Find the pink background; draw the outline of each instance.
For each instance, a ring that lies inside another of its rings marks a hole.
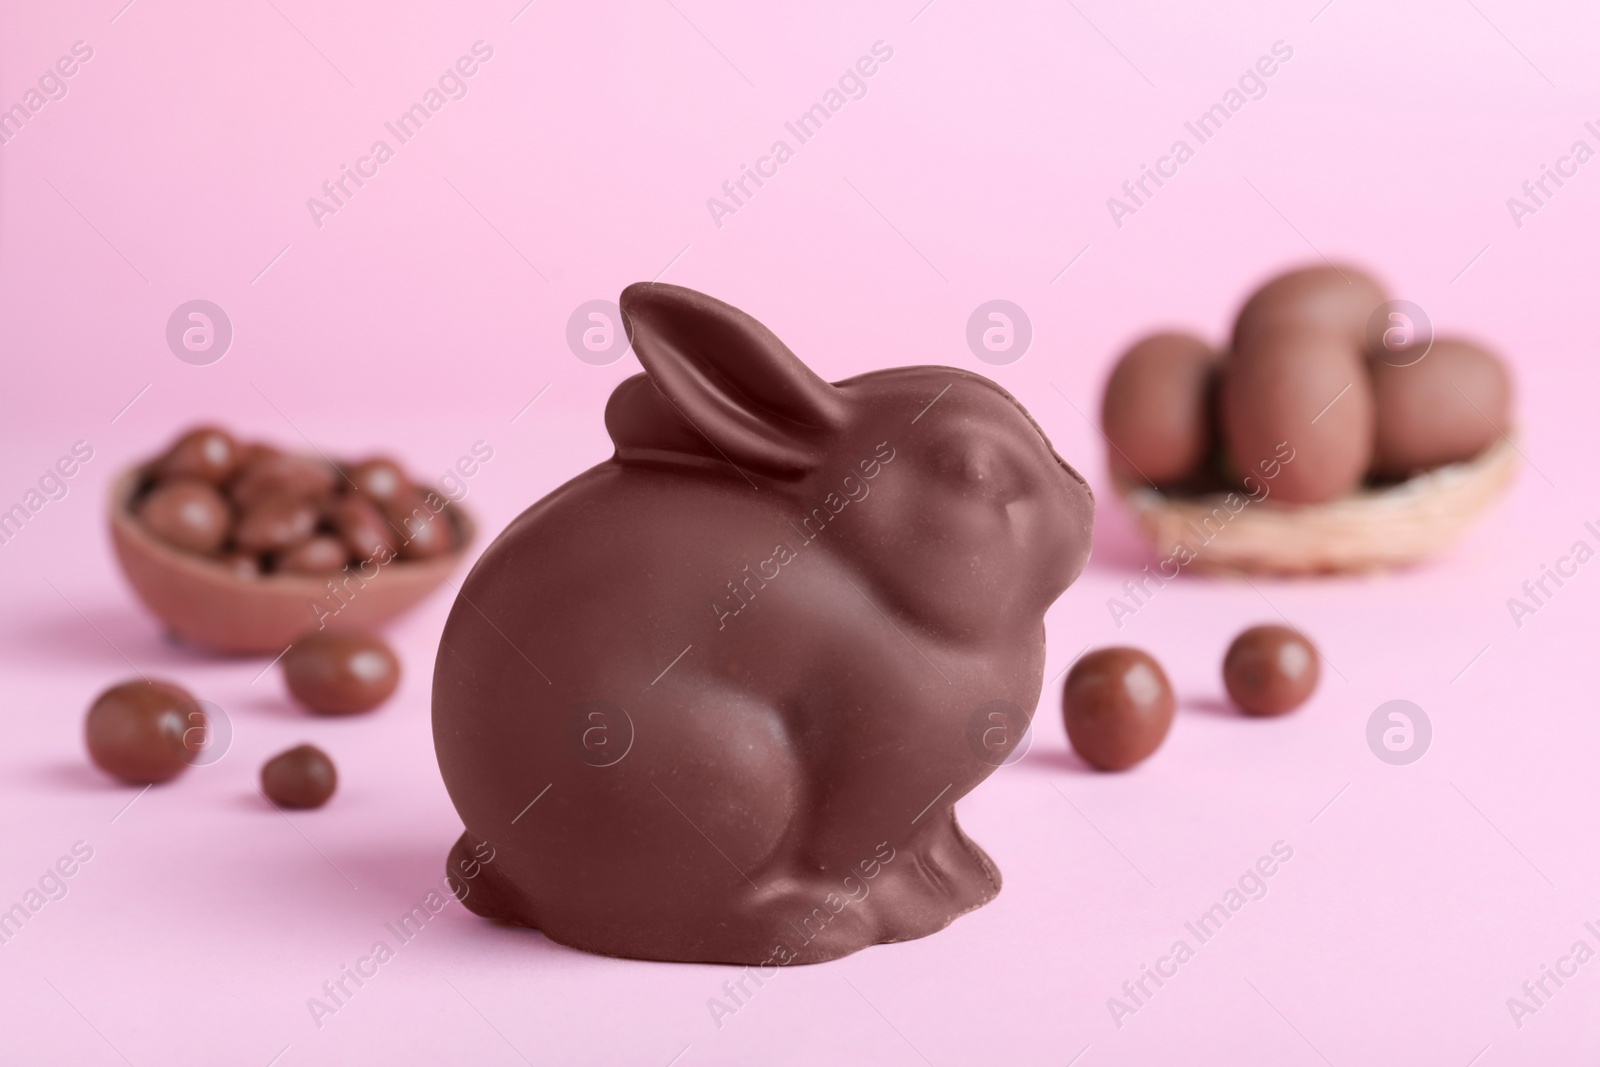
[[[1593,674],[1600,563],[1591,563],[1519,631],[1505,602],[1598,520],[1592,343],[1600,162],[1591,162],[1518,229],[1505,200],[1591,132],[1600,15],[1576,6],[1472,2],[1125,5],[821,4],[776,13],[710,0],[644,0],[611,8],[518,0],[429,4],[68,0],[0,14],[0,106],[11,106],[78,39],[95,54],[0,153],[0,508],[15,502],[79,438],[95,457],[0,553],[0,679],[8,741],[0,750],[0,908],[17,901],[79,839],[95,855],[0,953],[0,1060],[21,1063],[591,1062],[628,1064],[977,1063],[1554,1063],[1600,1050],[1600,962],[1590,962],[1519,1028],[1505,1003],[1600,920]],[[706,1007],[733,969],[603,960],[484,923],[452,905],[319,1029],[305,1003],[435,884],[460,825],[436,774],[429,729],[429,675],[449,589],[390,630],[408,672],[393,702],[359,722],[314,721],[290,705],[264,660],[217,661],[169,646],[118,576],[103,528],[108,478],[202,417],[294,446],[302,433],[336,454],[383,446],[433,476],[482,439],[495,449],[464,501],[489,531],[609,451],[599,416],[608,391],[637,365],[587,366],[566,349],[564,324],[576,305],[659,275],[753,311],[826,377],[914,361],[983,369],[1017,395],[1101,492],[1095,560],[1048,617],[1052,675],[1086,644],[1136,643],[1160,657],[1183,698],[1163,751],[1125,776],[1089,774],[1069,753],[1049,682],[1032,751],[959,805],[963,823],[1006,873],[1000,899],[935,937],[781,974],[719,1030]],[[1154,325],[1190,325],[1218,338],[1250,285],[1319,253],[1366,262],[1443,327],[1490,339],[1516,367],[1524,470],[1511,494],[1456,551],[1394,577],[1299,583],[1181,579],[1117,631],[1104,602],[1150,556],[1105,483],[1103,445],[1086,419],[1118,348]],[[225,759],[139,797],[89,767],[79,737],[84,708],[131,666],[179,681],[228,710],[237,736]],[[1281,612],[1316,638],[1332,668],[1311,704],[1281,721],[1245,722],[1221,704],[1220,657],[1233,632]],[[320,230],[304,203],[480,38],[495,54],[452,101]],[[869,85],[719,230],[704,203],[880,39],[895,50]],[[1104,203],[1280,39],[1294,56],[1147,206],[1116,228]],[[1280,839],[1295,853],[1247,908],[1119,1030],[1105,1004]],[[343,786],[326,810],[283,818],[253,791],[262,759],[305,739],[335,755]],[[162,336],[173,307],[199,296],[226,308],[237,334],[224,360],[201,368],[174,359]],[[963,342],[971,309],[1000,296],[1026,308],[1036,337],[1020,363],[985,369]],[[1363,737],[1371,710],[1394,697],[1417,701],[1434,722],[1433,749],[1411,767],[1379,763]]]

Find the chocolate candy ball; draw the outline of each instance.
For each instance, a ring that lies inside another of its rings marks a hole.
[[[330,757],[320,749],[310,744],[303,744],[277,755],[264,764],[261,771],[261,790],[272,802],[280,807],[296,809],[311,809],[320,807],[333,795],[337,786],[337,771]]]
[[[239,444],[239,458],[236,474],[252,467],[258,463],[272,458],[282,454],[281,450],[270,444],[262,442],[252,442]]]
[[[167,781],[184,771],[203,748],[209,721],[191,694],[170,682],[138,680],[122,683],[103,692],[90,707],[85,724],[85,738],[91,760],[104,771],[126,783],[142,785]]]
[[[330,715],[349,715],[371,710],[388,698],[399,684],[400,666],[396,654],[380,639],[370,634],[315,631],[296,640],[282,659],[282,666],[289,690],[295,698],[315,712]]]
[[[1100,770],[1122,770],[1134,766],[1155,752],[1166,736],[1174,716],[1175,699],[1167,677],[1157,661],[1141,650],[1123,646],[1096,650],[1082,657],[1069,672],[1063,694],[1063,707],[1066,729],[1073,748],[1087,763]]]
[[[314,500],[326,499],[334,491],[336,475],[332,468],[320,459],[273,451],[261,450],[243,466],[229,488],[235,502],[247,506],[266,496],[286,496]]]
[[[380,506],[390,507],[409,499],[413,494],[412,483],[397,463],[385,457],[374,457],[350,467],[346,473],[349,480],[361,493]]]
[[[315,535],[277,558],[277,570],[286,573],[316,575],[337,573],[343,568],[348,558],[344,542],[336,537],[325,535]]]
[[[284,494],[272,494],[257,499],[245,507],[234,532],[234,540],[238,547],[255,552],[282,552],[307,540],[313,535],[318,519],[318,511],[315,505],[307,500]]]
[[[193,479],[220,486],[233,475],[239,463],[240,450],[234,438],[224,430],[209,425],[192,429],[181,436],[157,465],[156,476],[163,481],[179,479]]]
[[[327,509],[327,519],[342,540],[350,555],[359,561],[375,560],[380,563],[386,562],[395,556],[395,543],[400,537],[404,527],[400,527],[400,533],[393,529],[377,506],[363,496],[356,494],[342,496]]]
[[[426,559],[446,553],[454,547],[454,531],[448,514],[443,509],[436,511],[428,505],[421,494],[416,494],[412,502],[415,506],[406,511],[392,510],[386,515],[390,522],[403,533],[398,547],[401,559]]]
[[[220,548],[227,538],[232,519],[231,509],[215,488],[205,482],[189,479],[159,485],[137,506],[137,514],[149,530],[164,542],[184,551],[211,555]]]
[[[1248,715],[1269,716],[1282,714],[1301,705],[1315,689],[1320,676],[1320,662],[1315,647],[1298,631],[1280,625],[1263,625],[1249,628],[1237,636],[1226,653],[1223,668],[1225,686],[1234,702]]]

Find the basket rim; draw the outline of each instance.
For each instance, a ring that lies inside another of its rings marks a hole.
[[[1347,514],[1354,511],[1387,511],[1438,491],[1466,484],[1514,464],[1521,454],[1512,434],[1502,434],[1500,438],[1472,458],[1419,472],[1400,482],[1378,486],[1364,485],[1355,491],[1330,501],[1307,504],[1288,503],[1268,497],[1251,503],[1251,508],[1283,515],[1295,515],[1310,519],[1320,515]],[[1174,494],[1133,480],[1114,472],[1109,475],[1117,494],[1139,510],[1168,509],[1209,509],[1223,505],[1228,498],[1242,495],[1239,489],[1219,490],[1198,494]]]

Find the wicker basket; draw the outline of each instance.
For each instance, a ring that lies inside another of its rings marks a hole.
[[[1508,439],[1501,440],[1474,459],[1425,472],[1397,485],[1363,490],[1335,501],[1312,505],[1287,505],[1268,499],[1231,512],[1223,494],[1176,498],[1117,478],[1116,489],[1165,560],[1183,543],[1194,555],[1184,566],[1223,574],[1309,575],[1366,572],[1409,565],[1433,556],[1457,540],[1512,480],[1520,456]],[[1232,503],[1247,498],[1239,492]]]

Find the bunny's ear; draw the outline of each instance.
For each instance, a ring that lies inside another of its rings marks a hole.
[[[737,466],[779,477],[792,477],[817,466],[846,415],[843,395],[804,365],[771,331],[746,313],[694,290],[666,284],[637,283],[624,289],[619,303],[631,326],[632,346],[656,388],[692,429],[657,418],[640,419],[636,428],[622,429],[629,448],[700,453],[706,450],[699,442],[688,448],[689,439],[701,437]]]

